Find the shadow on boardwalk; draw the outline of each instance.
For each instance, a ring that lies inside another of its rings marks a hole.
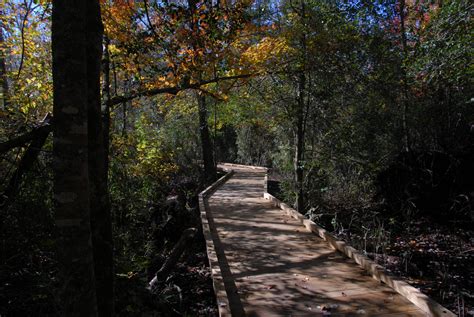
[[[235,167],[236,174],[212,195],[206,203],[209,211],[208,219],[232,315],[239,316],[322,316],[324,311],[331,310],[331,316],[349,316],[353,315],[380,316],[426,316],[418,308],[387,287],[375,281],[353,262],[328,247],[324,241],[308,232],[297,221],[271,206],[269,202],[263,199],[264,172]]]

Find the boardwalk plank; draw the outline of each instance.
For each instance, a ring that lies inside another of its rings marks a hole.
[[[423,312],[414,305],[385,285],[371,278],[355,263],[329,247],[327,243],[301,225],[301,222],[287,215],[280,209],[275,207],[262,197],[264,188],[264,171],[241,167],[233,167],[235,174],[208,199],[209,212],[212,219],[209,223],[219,261],[230,306],[234,316],[323,316],[322,307],[331,308],[331,316],[426,316]]]

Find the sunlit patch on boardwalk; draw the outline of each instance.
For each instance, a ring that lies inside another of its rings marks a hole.
[[[351,260],[331,249],[323,240],[307,231],[298,221],[286,215],[262,197],[264,188],[264,174],[261,170],[239,167],[232,167],[236,173],[209,198],[208,203],[211,230],[231,311],[233,315],[262,316],[320,316],[324,315],[339,316],[363,315],[370,316],[426,316],[417,307],[385,285],[374,280],[362,269]]]

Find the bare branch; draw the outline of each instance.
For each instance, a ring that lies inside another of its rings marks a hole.
[[[160,94],[172,94],[176,95],[178,92],[189,89],[197,89],[203,86],[211,83],[215,83],[220,81],[231,80],[243,79],[258,76],[258,74],[242,74],[238,75],[221,77],[217,77],[212,79],[200,81],[195,83],[189,83],[179,86],[157,88],[146,90],[140,90],[133,92],[127,96],[116,96],[112,98],[109,102],[109,106],[111,106],[124,102],[132,100],[139,97],[154,96]]]
[[[41,125],[35,128],[31,131],[15,138],[2,143],[0,143],[0,153],[5,153],[13,148],[23,146],[27,143],[38,137],[38,135],[41,135],[45,133],[48,133],[52,131],[52,123],[51,125],[52,118],[49,113],[42,122]]]
[[[26,10],[25,15],[22,20],[21,31],[21,57],[18,71],[17,75],[17,79],[19,79],[23,66],[24,62],[25,48],[25,32],[26,22],[30,13],[32,4],[33,4],[33,0],[30,0],[30,1],[27,5],[26,0],[24,3],[26,7]]]

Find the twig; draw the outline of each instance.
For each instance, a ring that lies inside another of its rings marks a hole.
[[[23,67],[24,62],[25,46],[24,31],[26,26],[26,22],[31,9],[31,6],[33,2],[33,0],[29,0],[31,1],[27,5],[25,0],[24,4],[26,5],[26,10],[25,15],[22,21],[21,30],[21,46],[22,44],[21,57],[19,67],[17,75],[17,81],[20,77],[21,71]]]

